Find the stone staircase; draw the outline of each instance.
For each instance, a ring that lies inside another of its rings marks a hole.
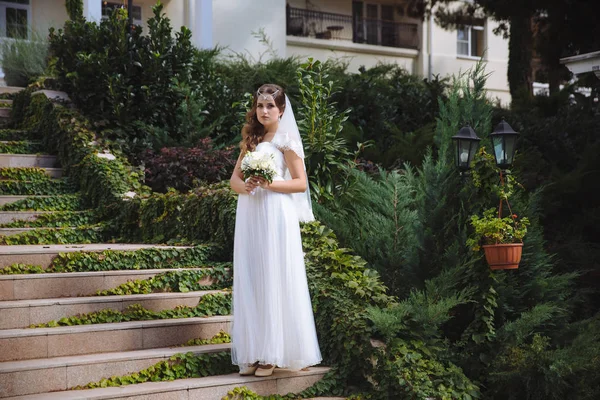
[[[198,283],[204,289],[185,292],[160,291],[143,294],[115,295],[99,295],[100,291],[110,290],[132,281],[149,279],[177,271],[209,272],[215,268],[209,258],[201,265],[176,266],[159,258],[155,262],[116,269],[110,263],[110,254],[132,254],[149,249],[185,251],[191,247],[114,243],[86,243],[85,235],[80,242],[56,243],[44,235],[41,243],[0,245],[0,398],[35,399],[220,399],[235,387],[245,386],[261,395],[284,394],[301,391],[320,380],[329,368],[315,367],[299,372],[276,370],[273,376],[266,378],[242,377],[235,372],[202,377],[84,390],[67,390],[106,378],[135,373],[181,353],[228,356],[230,343],[220,343],[196,345],[189,340],[200,339],[207,340],[228,331],[232,319],[230,315],[214,315],[199,317],[130,320],[67,326],[37,327],[32,326],[108,309],[123,311],[136,304],[155,312],[196,306],[205,296],[230,293],[230,289],[218,285],[208,272]],[[0,154],[0,243],[13,243],[36,240],[42,230],[85,230],[97,222],[79,218],[79,213],[93,216],[93,210],[86,210],[76,201],[78,194],[71,190],[53,156],[41,154]],[[100,254],[94,267],[61,271],[56,265],[58,259],[69,261],[71,257],[83,254]],[[28,141],[27,132],[0,128],[0,140],[7,143]],[[37,179],[28,181],[20,177],[34,174]],[[70,226],[82,220],[86,222],[83,226]]]

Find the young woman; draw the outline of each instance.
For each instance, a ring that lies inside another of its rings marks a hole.
[[[282,88],[271,83],[260,87],[254,97],[252,107],[246,117],[247,122],[242,131],[241,153],[230,181],[231,187],[239,194],[237,208],[234,245],[233,323],[232,330],[232,363],[240,366],[240,375],[270,376],[275,367],[297,370],[320,363],[321,359],[306,276],[299,222],[314,220],[311,207],[304,164],[304,151],[292,108]],[[276,163],[277,174],[271,183],[260,177],[251,177],[245,181],[241,169],[241,161],[248,151],[271,153]]]

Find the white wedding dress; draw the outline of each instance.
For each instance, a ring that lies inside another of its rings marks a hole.
[[[233,268],[234,272],[233,297],[232,363],[241,367],[258,361],[262,364],[274,364],[281,368],[296,370],[320,363],[321,359],[307,282],[298,216],[291,194],[278,193],[258,187],[253,195],[239,195],[236,216]],[[273,180],[284,180],[287,170],[283,150],[295,148],[302,145],[291,140],[287,134],[277,132],[271,142],[261,142],[255,150],[273,154],[278,174]]]

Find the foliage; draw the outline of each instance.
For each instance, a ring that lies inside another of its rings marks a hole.
[[[498,209],[492,208],[484,211],[482,218],[474,214],[471,218],[471,224],[474,229],[474,233],[467,241],[467,245],[475,251],[479,251],[480,244],[495,244],[518,243],[522,242],[523,238],[526,234],[529,221],[526,216],[517,221],[518,216],[515,214],[502,218],[498,218]]]
[[[0,275],[24,274],[32,274],[45,273],[45,270],[40,266],[36,265],[16,264],[11,265],[0,269]]]
[[[231,264],[204,265],[201,270],[185,270],[164,272],[144,280],[129,281],[113,289],[98,291],[97,294],[102,296],[111,295],[121,295],[144,294],[159,292],[185,292],[226,288],[232,286],[231,271]]]
[[[54,179],[52,180],[47,180],[43,181],[39,180],[30,181],[14,180],[0,180],[0,192],[6,195],[50,195],[69,194],[74,192],[75,190],[72,183],[66,179]]]
[[[102,223],[90,226],[82,226],[73,228],[69,227],[49,228],[40,228],[34,229],[21,233],[12,235],[0,236],[0,245],[20,245],[43,244],[57,244],[96,243],[103,242],[104,233]]]
[[[198,338],[189,340],[189,341],[182,345],[182,347],[187,346],[197,346],[201,345],[214,344],[231,343],[231,337],[226,331],[221,331],[210,339],[202,339]]]
[[[21,141],[30,139],[29,134],[29,132],[24,130],[8,129],[0,129],[0,140],[5,141]]]
[[[352,163],[355,157],[347,148],[345,140],[339,136],[350,111],[349,109],[339,113],[330,99],[335,90],[334,82],[328,79],[327,66],[318,61],[310,60],[301,66],[297,71],[301,105],[297,112],[297,117],[299,130],[304,134],[303,141],[305,155],[306,169],[311,189],[312,196],[318,201],[333,200],[334,193],[339,192],[344,179],[344,167]]]
[[[52,261],[46,272],[83,272],[117,270],[134,270],[164,268],[184,268],[194,265],[203,265],[209,258],[214,250],[209,246],[197,246],[190,248],[164,248],[156,247],[131,251],[107,250],[100,252],[85,252],[59,253]]]
[[[512,179],[503,187],[498,183],[498,172],[487,167],[487,162],[483,157],[471,176],[460,176],[455,170],[450,148],[451,136],[467,121],[484,138],[491,129],[492,109],[485,95],[485,71],[479,66],[453,82],[446,101],[441,103],[435,140],[438,152],[427,154],[420,168],[405,167],[400,172],[371,175],[364,173],[351,174],[346,196],[324,206],[315,205],[316,214],[340,235],[341,244],[353,248],[381,273],[382,279],[400,299],[401,307],[389,306],[371,315],[373,334],[385,337],[385,349],[374,353],[377,369],[367,375],[381,391],[373,391],[383,397],[412,388],[423,396],[456,398],[470,396],[480,387],[483,397],[493,392],[502,393],[501,383],[490,380],[497,367],[492,360],[504,351],[502,346],[510,339],[509,326],[520,325],[525,332],[557,336],[578,299],[573,296],[572,287],[576,274],[558,274],[552,271],[556,262],[545,250],[538,218],[540,193],[524,194]],[[491,272],[480,255],[471,252],[465,243],[471,231],[469,224],[471,214],[483,213],[491,201],[512,194],[514,212],[528,216],[530,223],[523,251],[522,268],[518,274],[504,275]],[[564,308],[552,307],[549,318],[544,318],[541,305],[561,304]],[[438,377],[453,384],[438,386],[426,377]],[[551,383],[540,378],[537,383],[551,388]],[[554,322],[554,331],[548,330],[550,321]]]
[[[420,165],[428,147],[433,145],[433,134],[439,107],[438,98],[444,99],[448,79],[434,76],[432,80],[423,80],[395,64],[381,64],[367,69],[363,67],[355,74],[346,73],[336,76],[341,89],[333,96],[339,110],[352,109],[341,135],[350,143],[373,141],[375,145],[365,150],[364,157],[387,168],[400,167],[406,162],[410,162],[414,167]]]
[[[510,341],[501,354],[494,362],[495,370],[490,379],[494,382],[493,398],[514,400],[526,397],[537,400],[573,398],[590,399],[597,398],[600,392],[598,368],[600,357],[600,343],[598,337],[600,326],[598,316],[571,325],[557,347],[553,346],[551,338],[537,333],[528,335],[517,341]]]
[[[141,174],[131,168],[123,158],[118,154],[112,159],[102,158],[97,155],[104,152],[103,144],[95,141],[95,136],[88,122],[76,111],[51,102],[44,96],[39,95],[31,96],[30,89],[18,93],[15,100],[21,128],[33,130],[34,136],[41,139],[44,147],[51,153],[56,154],[59,161],[66,173],[81,192],[81,196],[86,205],[101,208],[110,204],[119,203],[125,193],[133,189],[139,192],[144,190],[140,182]]]
[[[46,37],[31,30],[28,34],[28,39],[3,39],[0,43],[0,64],[5,74],[4,80],[8,86],[25,87],[34,79],[45,72],[47,64],[48,49],[49,45]]]
[[[158,242],[182,242],[195,243],[212,242],[222,246],[222,259],[229,259],[232,247],[235,222],[236,195],[229,187],[227,182],[196,188],[193,193],[181,194],[172,190],[164,194],[154,193],[146,198],[136,198],[119,206],[114,215],[112,228],[116,236],[124,237],[129,241]]]
[[[79,20],[83,19],[83,12],[84,8],[83,1],[81,0],[66,0],[65,5],[68,15],[71,20]]]
[[[152,311],[145,309],[139,304],[134,304],[129,306],[123,311],[108,309],[70,317],[64,317],[59,320],[51,321],[46,323],[31,325],[30,328],[42,328],[64,326],[69,326],[132,321],[185,318],[200,317],[209,317],[215,315],[227,315],[231,313],[231,298],[230,294],[216,293],[202,295],[196,307],[181,306],[168,310],[156,311]]]
[[[231,357],[229,352],[225,352],[201,354],[195,354],[190,352],[185,354],[179,353],[172,356],[167,360],[158,363],[148,368],[133,374],[117,377],[106,378],[96,382],[92,382],[82,387],[78,386],[70,389],[87,389],[111,387],[147,382],[170,381],[177,379],[190,378],[194,378],[232,373],[236,369],[231,363]]]
[[[415,228],[419,223],[417,214],[414,208],[414,190],[410,186],[410,180],[413,173],[411,169],[407,169],[406,173],[379,171],[379,175],[373,177],[362,171],[350,171],[347,178],[352,182],[345,194],[325,206],[314,204],[315,212],[319,219],[334,230],[344,245],[352,249],[368,261],[372,268],[378,271],[390,289],[390,293],[396,295],[407,292],[417,284],[418,264],[414,261],[417,255],[413,249],[406,244],[416,241]]]
[[[34,143],[27,141],[8,141],[0,143],[0,153],[21,154],[26,154],[37,153],[41,152],[42,148],[39,143]]]
[[[497,118],[505,117],[520,134],[514,170],[525,188],[530,191],[540,191],[539,218],[544,227],[543,236],[548,250],[556,255],[556,270],[565,273],[580,271],[582,275],[578,282],[578,293],[587,299],[576,312],[584,319],[593,315],[600,306],[598,292],[600,285],[596,276],[600,268],[596,260],[600,259],[600,247],[597,240],[600,224],[600,198],[596,196],[600,183],[595,177],[600,166],[600,160],[597,156],[600,146],[598,131],[600,115],[597,111],[599,105],[593,103],[593,99],[576,94],[575,86],[565,90],[559,103],[548,106],[547,102],[536,102],[533,107],[522,111],[498,111]]]
[[[45,171],[43,168],[35,167],[6,167],[4,168],[0,168],[0,179],[14,180],[29,181],[47,181],[51,179],[49,175]]]
[[[0,227],[5,228],[14,228],[23,227],[27,228],[38,227],[70,227],[77,226],[92,225],[98,222],[94,211],[89,210],[87,211],[56,211],[37,215],[35,220],[18,220],[8,223],[0,224]]]
[[[215,183],[225,180],[231,175],[235,162],[232,148],[220,150],[214,149],[210,138],[200,140],[193,148],[174,147],[162,148],[158,154],[151,149],[142,155],[145,165],[145,182],[156,192],[166,192],[170,187],[182,191],[190,190],[201,181],[208,184]]]
[[[0,211],[75,211],[83,209],[83,203],[79,194],[73,194],[71,195],[56,195],[44,197],[34,196],[19,200],[12,203],[8,203],[0,206]]]
[[[97,24],[78,17],[67,21],[62,29],[50,31],[50,48],[60,88],[68,93],[85,114],[105,123],[104,137],[114,141],[126,152],[133,153],[150,146],[170,145],[174,142],[192,143],[210,132],[210,128],[203,128],[205,114],[203,110],[206,104],[199,82],[194,78],[194,59],[197,53],[191,43],[191,31],[185,27],[173,34],[169,19],[164,16],[162,3],[158,2],[153,8],[153,16],[147,21],[148,31],[144,36],[140,26],[128,32],[128,19],[125,10],[117,10],[107,19]]]

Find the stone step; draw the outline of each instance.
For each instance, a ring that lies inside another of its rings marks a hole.
[[[183,379],[167,382],[152,382],[118,387],[84,390],[66,391],[14,397],[15,400],[64,400],[87,399],[91,400],[110,399],[145,400],[172,400],[176,399],[197,400],[217,400],[227,395],[228,391],[244,386],[260,395],[265,396],[277,394],[282,395],[301,392],[319,381],[330,369],[326,367],[311,367],[301,371],[292,371],[284,369],[276,369],[272,376],[261,378],[253,376],[245,377],[238,374],[219,375],[202,378]]]
[[[191,352],[198,355],[218,352],[229,351],[231,346],[229,343],[208,345],[162,348],[122,352],[104,353],[91,355],[60,357],[0,363],[0,398],[59,391],[63,391],[76,386],[81,386],[113,376],[122,376],[140,371],[167,359],[176,354]]]
[[[10,118],[11,114],[11,108],[0,107],[0,118]]]
[[[13,100],[7,99],[0,99],[0,106],[4,105],[2,104],[12,106],[13,102]]]
[[[31,167],[52,168],[56,167],[57,161],[56,156],[39,154],[41,155],[33,154],[0,154],[0,167]]]
[[[109,244],[96,243],[92,244],[70,244],[60,245],[56,244],[46,245],[22,245],[0,246],[0,268],[12,265],[17,263],[35,265],[39,265],[45,268],[49,266],[53,258],[60,253],[87,251],[93,251],[100,252],[106,250],[114,250],[129,251],[152,248],[180,248],[178,249],[190,248],[185,246],[158,246],[154,244]]]
[[[36,231],[52,229],[67,229],[65,228],[77,229],[77,227],[20,227],[16,228],[0,228],[0,236],[9,236],[16,235],[33,231]],[[94,229],[93,227],[89,229]]]
[[[124,283],[130,281],[150,278],[161,273],[172,271],[174,269],[148,269],[144,270],[125,270],[90,272],[78,272],[30,274],[0,275],[0,301],[59,298],[81,296],[90,296],[95,295],[97,291],[112,289]],[[206,286],[212,285],[213,281],[210,277],[206,277],[199,284]],[[204,268],[180,268],[176,270],[200,270]]]
[[[0,331],[0,362],[100,353],[139,350],[180,345],[191,339],[198,338],[208,339],[214,336],[222,330],[228,332],[232,317],[228,316],[212,316],[214,317],[170,319],[113,323],[46,328],[10,329]]]
[[[13,94],[16,93],[17,93],[25,89],[26,88],[21,87],[11,86],[0,86],[0,94],[9,93]]]
[[[40,324],[66,317],[108,309],[123,311],[129,306],[137,304],[151,311],[160,311],[175,308],[179,306],[195,307],[204,295],[215,293],[227,293],[222,290],[211,290],[180,293],[159,293],[136,295],[126,295],[83,297],[58,299],[47,299],[4,301],[0,302],[0,329],[12,329],[25,328],[33,324]]]
[[[6,224],[11,223],[17,221],[35,221],[39,216],[47,214],[52,214],[55,212],[49,211],[0,211],[0,224]]]
[[[63,177],[63,169],[61,168],[41,168],[45,173],[47,175],[52,178],[58,179]],[[24,167],[19,167],[22,168]]]

